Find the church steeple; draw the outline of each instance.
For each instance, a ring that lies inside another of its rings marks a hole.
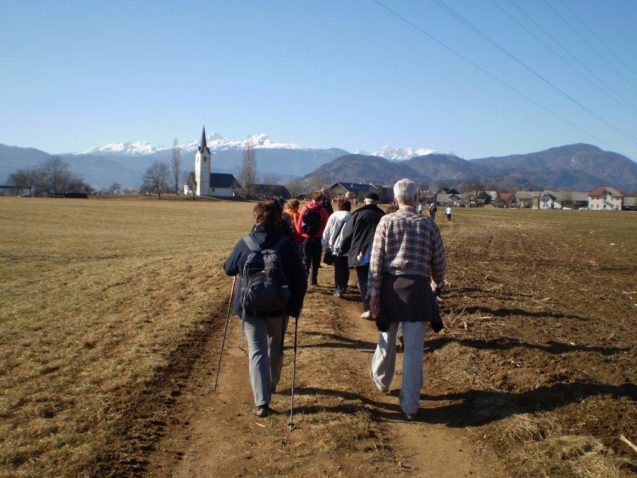
[[[205,125],[202,130],[201,142],[195,155],[195,170],[196,192],[196,196],[206,196],[210,194],[211,170],[211,152],[207,145]]]
[[[207,143],[205,129],[205,125],[202,130],[202,133],[200,145],[198,148],[199,152],[203,153],[205,149],[210,155],[210,151],[208,147],[207,148]]]

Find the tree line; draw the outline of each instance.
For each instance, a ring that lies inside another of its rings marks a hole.
[[[28,190],[30,195],[47,196],[55,196],[73,194],[89,194],[92,190],[91,186],[84,182],[82,178],[72,173],[69,165],[60,156],[54,156],[47,158],[42,164],[29,168],[21,169],[9,176],[9,184],[13,186],[17,193]]]

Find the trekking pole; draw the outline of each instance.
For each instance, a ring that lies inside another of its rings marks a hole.
[[[291,398],[290,407],[290,416],[288,425],[291,430],[294,426],[293,420],[294,400],[294,391],[295,383],[296,367],[297,345],[298,322],[299,316],[295,317],[294,342],[294,351],[292,373]]]
[[[216,392],[219,376],[222,358],[224,348],[225,344],[228,327],[230,315],[236,282],[238,276],[234,276],[232,284],[227,312],[225,322],[223,337],[218,361],[213,393]]]

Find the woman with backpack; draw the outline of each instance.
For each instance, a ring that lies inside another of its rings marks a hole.
[[[253,212],[255,225],[248,235],[239,240],[224,266],[225,273],[230,276],[240,275],[233,299],[233,313],[242,317],[244,335],[247,339],[249,352],[249,374],[256,407],[255,413],[259,417],[269,416],[269,403],[279,381],[283,362],[283,344],[289,316],[299,317],[307,287],[305,270],[293,242],[276,228],[280,218],[280,208],[272,202],[260,202],[255,205]]]
[[[348,257],[341,253],[341,245],[343,236],[341,233],[350,216],[351,204],[347,199],[339,198],[337,203],[338,211],[330,215],[322,237],[322,245],[326,252],[329,250],[333,258],[335,285],[335,291],[334,296],[340,298],[347,289],[349,278]]]
[[[329,216],[328,212],[322,205],[323,197],[321,191],[315,191],[312,195],[311,201],[302,209],[297,226],[297,232],[302,236],[303,240],[304,262],[308,276],[311,271],[311,284],[317,286],[318,269],[320,265],[322,250],[321,239]]]

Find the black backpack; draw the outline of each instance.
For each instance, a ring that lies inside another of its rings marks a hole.
[[[321,225],[321,219],[320,208],[306,208],[306,209],[301,220],[301,231],[310,236],[315,236],[319,233]]]
[[[281,237],[273,248],[262,249],[249,234],[243,238],[250,251],[241,276],[242,284],[240,300],[240,305],[244,311],[257,312],[267,312],[284,310],[290,297],[290,292],[279,254],[279,250],[287,239],[286,237]]]

